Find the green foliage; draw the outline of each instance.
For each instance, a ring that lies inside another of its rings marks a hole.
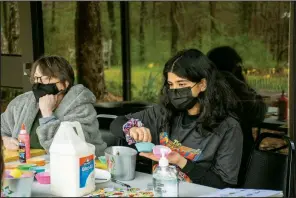
[[[153,76],[152,72],[150,72],[148,78],[145,75],[144,80],[142,85],[143,85],[138,93],[137,97],[135,97],[137,101],[138,100],[142,100],[156,103],[158,100],[158,98],[159,90],[155,88],[158,86],[156,86],[157,78],[159,74],[157,74]]]
[[[263,78],[260,76],[248,76],[248,83],[257,90],[269,92],[281,93],[282,90],[288,90],[288,76],[284,77],[278,77],[280,76],[268,78]]]
[[[209,8],[209,2],[178,2],[177,11],[175,18],[179,35],[177,43],[179,51],[186,48],[197,48],[206,53],[212,48],[223,45],[227,45],[235,48],[243,58],[245,67],[250,69],[265,70],[272,68],[278,67],[271,45],[276,46],[277,44],[268,43],[270,39],[266,39],[263,34],[246,32],[242,32],[241,10],[243,6],[241,2],[216,2],[216,6],[215,17],[211,16]],[[145,2],[147,10],[144,23],[145,45],[145,63],[139,63],[140,40],[139,42],[140,2],[130,2],[130,28],[132,79],[132,96],[134,100],[156,101],[161,85],[161,72],[164,64],[171,56],[171,31],[170,2]],[[55,30],[52,32],[52,2],[43,2],[43,19],[45,42],[45,48],[46,54],[55,54],[63,56],[69,60],[75,68],[75,20],[76,2],[55,2]],[[119,61],[118,65],[113,66],[109,69],[105,69],[105,77],[107,90],[117,96],[122,96],[121,51],[120,2],[114,2],[114,7],[116,34],[116,53]],[[279,92],[282,87],[288,87],[287,76],[280,76],[269,78],[264,78],[258,75],[256,76],[248,76],[249,84],[257,90],[267,90],[273,92]],[[100,2],[101,11],[102,34],[105,40],[110,38],[110,22],[108,16],[107,2]],[[215,31],[211,30],[211,21],[214,23]],[[267,26],[274,26],[270,21]],[[253,20],[249,23],[256,23]],[[274,2],[273,9],[276,6]],[[269,2],[267,7],[271,5]]]

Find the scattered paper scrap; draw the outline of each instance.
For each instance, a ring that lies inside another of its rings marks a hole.
[[[127,189],[119,188],[114,188],[111,187],[107,188],[102,188],[95,191],[89,195],[85,196],[88,197],[154,197],[154,195],[152,191],[142,190],[138,188],[132,188],[128,190]]]
[[[227,188],[225,189],[219,190],[213,193],[208,194],[200,196],[201,197],[283,197],[282,191],[267,190],[253,189],[241,189]]]

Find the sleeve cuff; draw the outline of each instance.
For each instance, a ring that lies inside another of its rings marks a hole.
[[[53,116],[47,117],[39,118],[39,124],[42,125],[47,124],[49,122],[58,119],[56,117],[52,115]]]
[[[185,166],[183,167],[182,172],[186,174],[187,174],[193,170],[195,166],[195,165],[191,160],[187,160],[187,162]]]

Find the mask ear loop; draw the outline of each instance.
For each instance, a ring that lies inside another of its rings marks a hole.
[[[60,90],[58,94],[66,94],[69,90],[69,85],[68,87],[62,90]],[[59,80],[59,82],[60,82],[60,81]],[[58,83],[58,82],[57,81],[57,83]]]
[[[191,88],[191,89],[197,85],[199,83],[195,83]]]

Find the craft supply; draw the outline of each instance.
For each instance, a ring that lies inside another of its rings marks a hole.
[[[107,182],[111,179],[111,175],[108,171],[100,169],[97,169],[96,167],[95,172],[95,182],[98,183],[102,183]]]
[[[55,135],[52,143],[50,149],[50,158],[51,188],[51,192],[53,195],[65,197],[80,197],[87,194],[92,193],[95,189],[95,170],[94,166],[95,154],[95,146],[86,142],[82,128],[79,122],[61,122],[60,126],[57,131]]]
[[[115,179],[112,179],[111,177],[111,181],[120,185],[127,188],[128,189],[132,188],[131,187],[130,185],[126,184]]]
[[[21,164],[23,165],[19,165],[18,168],[19,169],[23,171],[27,171],[31,169],[29,168],[36,167],[36,165],[34,164]]]
[[[42,173],[37,173],[35,176],[38,182],[38,183],[43,184],[48,184],[52,183],[50,181],[50,173],[48,172],[40,172]]]
[[[226,188],[224,189],[215,191],[214,193],[211,193],[200,196],[201,197],[283,197],[283,195],[282,191],[269,190],[251,189],[238,189],[230,188]]]
[[[19,160],[19,152],[17,151],[4,150],[4,161],[5,163]],[[46,153],[46,151],[42,149],[32,149],[30,150],[31,154],[30,153],[31,158],[30,159],[33,157],[45,155]],[[28,162],[28,159],[27,160]]]
[[[21,129],[18,137],[19,143],[19,147],[20,151],[19,152],[20,156],[20,161],[21,163],[25,163],[27,159],[29,159],[31,157],[30,154],[30,136],[27,132],[23,123],[21,126]],[[25,156],[24,154],[25,152]]]
[[[13,169],[18,168],[19,165],[17,164],[5,164],[5,168],[3,169],[8,170],[9,170]]]
[[[99,159],[99,161],[104,164],[106,164],[106,157],[105,156],[101,156],[97,158]]]
[[[38,166],[45,166],[45,163],[46,165],[45,159],[41,158],[34,158],[36,159],[30,158],[32,159],[28,159],[26,163],[29,164],[36,164]]]
[[[13,170],[8,170],[4,172],[4,176],[1,183],[1,197],[31,197],[31,191],[34,178],[34,173],[30,171],[22,171],[22,175],[21,176],[17,178],[10,176],[11,172],[14,175]]]
[[[97,190],[86,196],[87,197],[154,197],[154,195],[153,191],[149,190],[143,190],[138,188],[134,188],[126,189],[120,188],[109,187],[105,188],[101,188]]]
[[[22,175],[22,171],[18,169],[14,169],[10,171],[10,176],[12,176],[14,178],[20,178]]]
[[[155,146],[153,143],[149,142],[138,142],[140,143],[136,143],[135,145],[138,151],[139,152],[143,152],[148,153],[152,152],[152,151]]]
[[[37,174],[38,173],[45,172],[45,168],[41,167],[32,167],[28,170],[33,171]]]
[[[95,178],[95,180],[102,181],[107,181],[107,179],[105,178]]]
[[[135,177],[136,160],[138,152],[135,149],[123,146],[112,146],[105,149],[105,155],[107,163],[108,169],[112,176],[112,178],[122,181],[129,181],[134,179]]]
[[[23,140],[19,140],[19,161],[22,163],[26,163],[26,147],[24,142],[21,141]]]
[[[95,168],[106,170],[108,169],[107,164],[108,163],[103,164],[100,160],[95,160]]]
[[[24,178],[33,177],[34,176],[34,172],[32,171],[26,171],[22,172],[22,173],[21,177]]]

